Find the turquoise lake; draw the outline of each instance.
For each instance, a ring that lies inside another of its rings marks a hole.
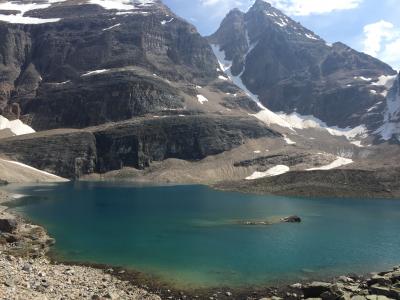
[[[254,195],[216,191],[204,186],[137,186],[122,184],[77,182],[64,184],[27,186],[11,185],[3,188],[11,192],[30,196],[21,199],[15,209],[36,223],[44,225],[57,242],[54,251],[65,260],[108,264],[122,266],[153,275],[172,285],[183,287],[248,286],[320,278],[356,272],[360,273],[383,270],[400,263],[400,200],[317,198],[313,199]],[[295,214],[302,218],[302,224],[283,223],[266,226],[248,226],[236,224],[242,220],[270,220]]]

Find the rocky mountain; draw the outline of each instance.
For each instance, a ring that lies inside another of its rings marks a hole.
[[[264,106],[273,111],[288,114],[295,113],[299,116],[312,116],[330,126],[337,126],[341,128],[354,128],[360,126],[366,127],[371,133],[381,126],[384,120],[385,98],[396,73],[391,67],[372,57],[354,50],[342,43],[328,44],[316,34],[290,18],[263,0],[257,0],[247,13],[235,9],[228,14],[217,31],[208,38],[221,64],[221,68],[234,81],[248,90],[249,94],[255,96]]]
[[[159,0],[49,0],[0,2],[0,159],[20,163],[67,178],[120,178],[158,182],[201,183],[260,178],[284,172],[323,170],[348,166],[371,169],[390,166],[399,155],[397,145],[379,145],[379,139],[395,142],[399,132],[399,84],[395,71],[382,62],[339,43],[329,45],[314,33],[292,20],[264,1],[257,0],[247,14],[235,9],[229,13],[215,34],[207,38],[202,37],[192,25],[176,15]]]
[[[136,1],[59,1],[40,1],[30,4],[23,1],[0,3],[0,103],[4,113],[15,116],[12,112],[11,105],[18,105],[22,118],[38,130],[67,127],[80,128],[112,121],[118,121],[141,115],[171,110],[185,110],[188,106],[184,101],[189,98],[196,98],[197,92],[196,87],[205,85],[217,77],[216,66],[217,62],[207,42],[196,30],[193,26],[174,14],[158,0]]]

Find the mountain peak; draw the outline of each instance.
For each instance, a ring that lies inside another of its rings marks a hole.
[[[233,10],[232,8],[226,16],[225,19],[233,16],[240,16],[245,14],[241,11],[241,10],[237,8],[233,8]]]
[[[313,32],[309,30],[283,13],[283,12],[278,9],[274,7],[269,3],[263,0],[257,0],[247,13],[247,17],[248,23],[255,23],[250,20],[256,20],[256,25],[253,29],[253,31],[261,28],[265,31],[273,30],[277,30],[290,39],[297,39],[310,42],[324,42],[321,38]]]
[[[256,0],[252,7],[251,8],[251,9],[260,10],[260,9],[262,10],[267,9],[272,7],[272,5],[270,3],[263,0]]]

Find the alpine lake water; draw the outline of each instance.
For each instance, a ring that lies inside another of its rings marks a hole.
[[[57,241],[54,250],[58,258],[67,261],[96,263],[120,266],[149,274],[173,286],[191,288],[208,288],[222,286],[238,287],[289,282],[353,273],[360,273],[383,270],[400,263],[400,201],[393,199],[372,199],[302,198],[254,195],[217,191],[205,186],[143,186],[128,184],[108,183],[76,182],[63,184],[26,186],[10,185],[3,189],[16,194],[29,195],[18,200],[13,208],[34,222],[43,225]],[[239,221],[274,220],[295,214],[303,218],[301,223],[281,223],[257,226],[241,225]]]

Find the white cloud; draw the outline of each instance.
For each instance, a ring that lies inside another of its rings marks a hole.
[[[331,1],[323,0],[268,0],[272,5],[290,15],[305,16],[313,14],[323,14],[332,12],[338,10],[345,10],[357,8],[364,0],[329,0]],[[225,11],[235,7],[240,8],[249,8],[249,1],[243,0],[201,0],[201,3],[205,6],[209,6],[218,7],[218,11]],[[254,1],[250,1],[250,5],[255,2]]]
[[[396,28],[393,24],[384,20],[375,23],[369,24],[364,26],[364,37],[363,48],[364,52],[370,55],[378,58],[382,60],[396,68],[400,68],[400,28]]]
[[[323,0],[268,0],[272,5],[278,8],[291,15],[303,16],[307,16],[313,14],[324,14],[339,10],[347,10],[356,8],[365,0],[329,0],[331,1]]]

